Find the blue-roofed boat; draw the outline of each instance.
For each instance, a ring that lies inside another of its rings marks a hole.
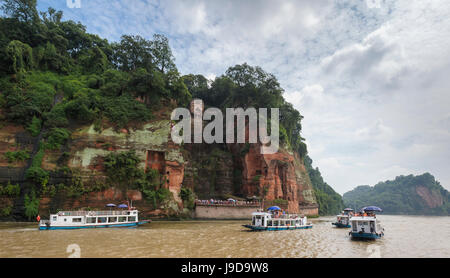
[[[139,225],[145,224],[150,222],[150,220],[139,220],[138,210],[120,210],[98,211],[61,211],[56,214],[51,214],[49,220],[40,220],[39,225],[39,230],[51,230],[72,229],[95,228],[104,228],[127,227],[135,227]]]
[[[350,218],[353,213],[353,209],[349,208],[346,208],[342,213],[336,216],[336,222],[335,222],[331,224],[335,226],[338,228],[349,228],[351,227],[350,222]]]
[[[245,227],[254,231],[272,231],[287,230],[306,229],[310,229],[314,226],[310,223],[307,223],[307,216],[300,216],[296,214],[282,214],[280,209],[277,207],[272,207],[266,212],[256,212],[252,213],[252,223],[247,225],[242,225]]]
[[[361,212],[355,215],[350,218],[351,228],[349,235],[354,239],[381,239],[384,235],[384,228],[381,227],[380,222],[376,217],[376,212],[383,212],[380,208],[372,206],[366,207],[361,210]]]

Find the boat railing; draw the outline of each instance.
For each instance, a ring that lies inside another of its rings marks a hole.
[[[272,215],[271,218],[274,219],[290,219],[292,220],[301,218],[299,217],[301,216],[294,214],[284,214],[280,215]]]
[[[62,211],[58,212],[58,215],[61,216],[99,216],[122,215],[129,215],[130,213],[129,211],[125,210],[123,211]]]

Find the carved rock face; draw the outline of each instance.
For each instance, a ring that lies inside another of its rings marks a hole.
[[[277,199],[282,199],[288,201],[283,207],[292,213],[298,213],[302,212],[302,207],[298,204],[312,205],[316,205],[312,187],[302,161],[296,154],[291,154],[284,150],[280,150],[277,154],[260,154],[260,146],[257,144],[251,144],[249,150],[243,160],[243,193],[248,196],[262,196],[265,191],[266,207],[274,203],[270,202]]]

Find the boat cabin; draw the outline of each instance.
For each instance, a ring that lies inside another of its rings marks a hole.
[[[337,215],[337,223],[344,225],[350,225],[350,220],[349,222],[350,216],[348,215],[343,214],[341,215]]]
[[[350,218],[351,228],[350,232],[352,237],[371,238],[379,238],[384,235],[384,229],[381,227],[380,222],[375,215],[370,216],[355,216]]]
[[[259,227],[257,226],[264,227],[286,227],[291,226],[293,227],[306,225],[307,219],[306,217],[299,217],[298,215],[282,214],[277,214],[266,212],[256,212],[252,214],[252,226]]]
[[[127,226],[131,224],[135,224],[139,222],[137,210],[128,210],[114,211],[61,211],[56,214],[50,214],[49,220],[40,220],[40,228],[44,229],[57,228],[77,228],[100,227],[112,227]]]

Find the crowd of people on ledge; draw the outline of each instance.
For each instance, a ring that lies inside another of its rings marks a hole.
[[[198,205],[208,205],[215,206],[219,205],[230,206],[253,206],[258,205],[261,203],[258,201],[241,201],[232,199],[224,200],[208,199],[210,200],[198,200],[197,198],[196,203]]]

